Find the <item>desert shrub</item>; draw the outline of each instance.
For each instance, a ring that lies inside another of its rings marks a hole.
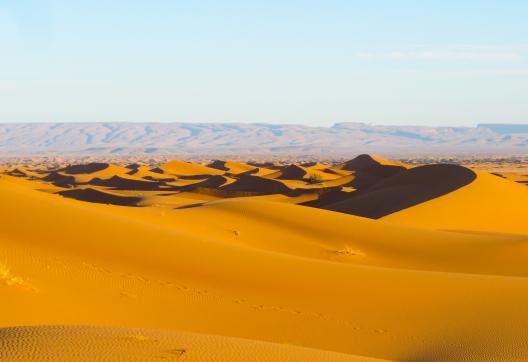
[[[314,184],[321,183],[323,180],[322,176],[320,174],[316,173],[310,173],[308,176],[308,182],[312,184]]]

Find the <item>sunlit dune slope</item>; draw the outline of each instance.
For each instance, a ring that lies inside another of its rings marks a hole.
[[[246,172],[244,174],[248,175],[259,176],[263,176],[274,173],[277,170],[271,169],[269,169],[261,167],[258,167],[254,169]]]
[[[528,226],[525,208],[528,203],[528,188],[524,185],[484,172],[474,171],[477,177],[473,182],[455,191],[387,216],[383,219],[389,222],[438,229],[512,233],[528,234]]]
[[[157,172],[152,172],[150,167],[138,165],[138,166],[132,169],[128,172],[128,175],[130,175],[134,176],[138,178],[155,181],[155,180],[168,181],[174,181],[176,178],[169,175],[164,175]]]
[[[133,328],[111,328],[76,326],[42,326],[40,327],[21,327],[0,329],[0,360],[5,361],[40,361],[44,360],[61,361],[114,361],[118,360],[135,361],[166,360],[181,360],[198,362],[213,361],[277,361],[281,362],[294,361],[344,361],[357,362],[379,361],[374,359],[280,344],[227,337],[179,332],[174,332]]]
[[[328,168],[328,165],[323,164],[318,162],[308,162],[301,164],[301,166],[307,169],[320,170],[324,170]]]
[[[34,182],[8,176],[0,176],[0,217],[3,223],[0,233],[0,309],[9,312],[0,314],[0,327],[32,325],[98,325],[183,330],[198,333],[277,343],[284,347],[294,346],[394,360],[454,360],[527,359],[528,317],[523,311],[528,299],[526,253],[525,238],[503,235],[485,236],[416,229],[324,210],[255,199],[232,199],[187,209],[134,208],[88,203],[38,191],[30,185]],[[267,350],[252,357],[270,360]],[[88,331],[81,333],[81,339],[90,341],[92,335]],[[237,349],[245,350],[244,342],[236,343]],[[209,352],[217,341],[203,348]]]
[[[214,240],[254,247],[259,249],[318,259],[352,264],[440,271],[510,275],[525,275],[524,251],[523,238],[507,236],[492,236],[470,235],[424,230],[382,223],[359,217],[274,202],[267,202],[258,197],[247,197],[206,203],[200,207],[187,208],[166,214],[161,222],[181,231],[187,225],[199,224],[201,219],[211,220],[208,229],[195,232],[189,229],[190,233]],[[136,211],[147,217],[148,210]],[[152,218],[156,216],[155,210],[151,212]],[[475,249],[479,249],[479,255],[475,255]],[[267,230],[264,235],[260,230]]]

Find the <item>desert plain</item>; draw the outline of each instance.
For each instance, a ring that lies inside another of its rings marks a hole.
[[[53,360],[302,361],[439,361],[528,360],[528,227],[525,210],[528,200],[528,167],[521,163],[491,160],[450,163],[406,163],[364,154],[343,162],[240,162],[221,160],[201,163],[172,160],[164,162],[138,162],[6,161],[0,167],[0,361]]]

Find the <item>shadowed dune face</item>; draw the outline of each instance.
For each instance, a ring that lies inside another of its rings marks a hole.
[[[355,178],[349,185],[359,190],[369,187],[382,180],[383,179],[396,175],[407,170],[407,168],[401,165],[396,164],[393,162],[373,157],[369,155],[363,154],[351,160],[335,166],[333,171],[341,170],[354,172]]]
[[[198,182],[190,185],[182,187],[182,190],[192,190],[196,188],[208,188],[215,189],[219,188],[227,182],[228,180],[225,176],[215,175],[203,181]]]
[[[125,168],[130,169],[132,171],[134,171],[141,167],[141,165],[137,163],[133,163],[133,164],[126,165]]]
[[[292,190],[280,182],[270,179],[262,178],[262,177],[247,175],[240,175],[240,177],[234,182],[222,188],[224,191],[239,192],[255,192],[263,194],[287,194]]]
[[[384,159],[380,157],[367,154],[362,154],[357,156],[353,159],[337,165],[336,167],[344,169],[353,170],[364,170],[372,166],[380,165],[389,166],[397,166],[405,168],[409,168],[409,165],[399,162]]]
[[[27,174],[23,171],[17,168],[14,168],[16,169],[7,172],[7,174],[12,176],[19,177],[27,177]]]
[[[68,166],[60,170],[61,172],[72,175],[83,174],[89,174],[104,170],[108,168],[109,168],[109,164],[105,163],[88,163],[90,164],[72,165]]]
[[[472,170],[458,165],[439,164],[437,165],[428,165],[414,168],[385,179],[364,190],[353,193],[348,199],[324,205],[319,204],[322,208],[335,211],[376,219],[406,208],[428,201],[454,191],[471,183],[477,176]],[[306,206],[312,206],[308,202]]]
[[[61,191],[57,193],[65,197],[88,202],[94,203],[109,204],[121,206],[136,206],[142,199],[138,197],[131,197],[115,195],[90,188],[80,189]]]
[[[109,179],[104,180],[97,178],[94,179],[89,182],[90,185],[103,186],[112,188],[116,190],[159,190],[167,184],[161,181],[145,181],[129,179],[117,176],[114,176]]]
[[[301,167],[296,165],[289,165],[280,171],[281,175],[277,177],[277,179],[286,180],[301,180],[307,176],[307,171]]]
[[[363,154],[358,156],[351,160],[345,162],[336,166],[336,167],[344,170],[357,171],[362,171],[374,166],[378,166],[382,165],[371,156],[366,154]]]
[[[65,188],[69,188],[75,186],[76,182],[74,177],[69,175],[65,175],[58,172],[52,172],[45,177],[41,180],[50,182],[56,186]]]
[[[229,169],[226,165],[226,162],[221,160],[216,160],[214,161],[208,165],[206,166],[212,168],[225,171],[229,171]]]

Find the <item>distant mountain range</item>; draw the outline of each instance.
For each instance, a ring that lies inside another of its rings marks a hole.
[[[102,155],[144,155],[173,154],[182,156],[215,154],[222,155],[257,155],[271,154],[345,156],[353,154],[372,152],[385,155],[444,154],[520,154],[528,152],[528,125],[484,124],[473,127],[382,126],[359,123],[339,123],[329,127],[314,127],[298,125],[251,124],[237,123],[116,123],[24,123],[0,124],[0,156]]]

